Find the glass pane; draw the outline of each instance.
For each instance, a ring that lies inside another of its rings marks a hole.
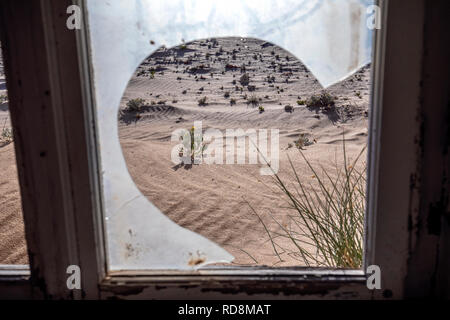
[[[310,264],[343,267],[358,267],[361,260],[365,181],[364,165],[370,78],[371,31],[367,26],[366,10],[371,1],[268,1],[115,1],[88,1],[88,8],[102,167],[109,265],[110,269],[190,269],[213,263],[233,263],[285,266]],[[327,250],[327,239],[314,243],[311,239],[320,229],[332,233],[335,245]],[[245,146],[226,148],[250,131]],[[352,178],[351,190],[345,190],[344,178]],[[351,204],[357,213],[340,212]],[[341,226],[351,232],[345,235],[337,222],[347,218]],[[343,156],[343,136],[346,141],[346,162]],[[286,187],[277,188],[277,181],[286,182]],[[354,164],[361,151],[363,159]]]
[[[19,185],[17,171],[12,130],[8,105],[8,101],[5,76],[4,72],[3,61],[0,49],[0,150],[0,264],[28,264],[28,258],[25,237]]]

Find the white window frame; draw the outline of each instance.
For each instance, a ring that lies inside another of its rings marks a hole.
[[[423,201],[433,200],[423,196],[417,180],[425,172],[418,165],[423,159],[421,143],[427,139],[427,133],[417,119],[425,113],[423,95],[434,93],[431,84],[428,91],[421,84],[423,80],[424,47],[438,44],[425,42],[424,24],[434,22],[430,7],[424,0],[379,0],[383,20],[381,29],[375,32],[373,65],[372,108],[370,113],[369,136],[368,203],[364,268],[375,263],[381,268],[382,290],[369,290],[366,286],[366,272],[357,270],[331,270],[320,268],[292,268],[276,269],[256,267],[205,270],[194,272],[107,272],[97,148],[91,73],[88,39],[88,24],[76,32],[65,28],[67,7],[74,3],[84,8],[84,1],[54,0],[38,0],[24,3],[13,0],[5,0],[0,4],[1,38],[5,60],[26,234],[31,268],[0,268],[0,297],[86,299],[117,297],[124,298],[169,298],[212,299],[265,298],[282,299],[287,296],[298,299],[324,298],[328,299],[347,298],[403,298],[421,290],[406,290],[414,287],[416,276],[425,281],[427,274],[433,271],[448,283],[443,256],[450,252],[448,246],[437,246],[432,253],[422,247],[448,240],[448,228],[436,239],[417,236],[423,226],[413,224],[425,214]],[[73,264],[81,266],[82,290],[69,290],[66,285],[66,267]],[[418,267],[409,264],[410,259],[419,259],[425,252],[430,256],[436,255],[441,258],[421,262]],[[429,63],[437,72],[439,67],[428,58]],[[446,6],[445,0],[439,0],[437,6]],[[448,81],[444,74],[438,74],[441,80]],[[437,289],[448,293],[446,286]],[[434,111],[444,113],[438,106]]]

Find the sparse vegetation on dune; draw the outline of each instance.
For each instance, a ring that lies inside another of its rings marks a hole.
[[[293,83],[298,83],[298,79],[310,78],[306,84],[309,88],[314,87],[312,91],[319,90],[318,82],[313,78],[307,68],[284,51],[272,45],[254,45],[253,40],[244,45],[240,45],[241,39],[231,40],[217,39],[213,41],[208,40],[195,41],[187,43],[183,42],[179,45],[171,49],[161,49],[153,60],[147,59],[145,66],[141,66],[145,76],[153,77],[156,71],[161,76],[164,70],[187,74],[187,78],[176,75],[176,80],[189,83],[191,75],[197,81],[206,81],[208,86],[202,94],[202,88],[195,92],[201,96],[207,92],[213,95],[217,93],[213,91],[218,84],[224,98],[228,99],[234,91],[243,93],[260,91],[262,96],[268,97],[267,93],[271,93],[272,103],[282,106],[287,102],[283,100],[284,94],[291,96]],[[325,113],[332,121],[343,120],[341,108],[336,108],[336,98],[325,91],[313,95],[308,99],[299,97],[292,103]],[[358,96],[361,100],[364,96],[354,89],[345,96],[342,101],[348,100],[350,96]],[[248,104],[257,108],[261,102],[246,98]],[[214,83],[221,80],[232,83],[233,87],[224,89],[223,83]],[[361,80],[364,74],[362,71],[348,80]],[[187,96],[182,101],[191,100],[187,87],[181,92]],[[309,95],[310,91],[302,89],[301,95]],[[285,112],[292,112],[295,108],[285,108]],[[178,68],[184,64],[184,71]],[[158,81],[165,81],[158,76]],[[194,98],[194,102],[198,102],[198,98]],[[202,74],[210,75],[206,78]],[[284,84],[282,88],[279,84]],[[170,99],[173,97],[164,97]],[[260,87],[258,83],[262,83]]]

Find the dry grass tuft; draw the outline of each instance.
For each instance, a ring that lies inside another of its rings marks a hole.
[[[332,173],[322,168],[322,174],[311,164],[299,148],[299,152],[313,174],[315,185],[306,186],[306,180],[299,176],[290,158],[289,160],[294,177],[294,181],[288,184],[280,178],[278,174],[274,174],[274,181],[285,197],[288,209],[291,211],[289,225],[281,223],[275,219],[271,213],[268,213],[278,227],[278,231],[271,230],[249,203],[250,207],[266,231],[275,253],[281,262],[284,255],[296,258],[308,266],[320,266],[340,268],[361,268],[363,260],[363,241],[364,227],[366,175],[366,167],[357,165],[365,149],[364,147],[354,161],[350,163],[347,158],[344,138],[343,143],[343,152],[344,162],[342,167],[336,166],[336,172]],[[286,238],[292,246],[285,246]]]

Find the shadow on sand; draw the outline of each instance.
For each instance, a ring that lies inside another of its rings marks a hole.
[[[181,168],[185,168],[183,169],[188,170],[192,169],[193,165],[191,164],[184,164],[182,161],[181,163],[172,167],[173,170],[176,171],[180,169]]]

